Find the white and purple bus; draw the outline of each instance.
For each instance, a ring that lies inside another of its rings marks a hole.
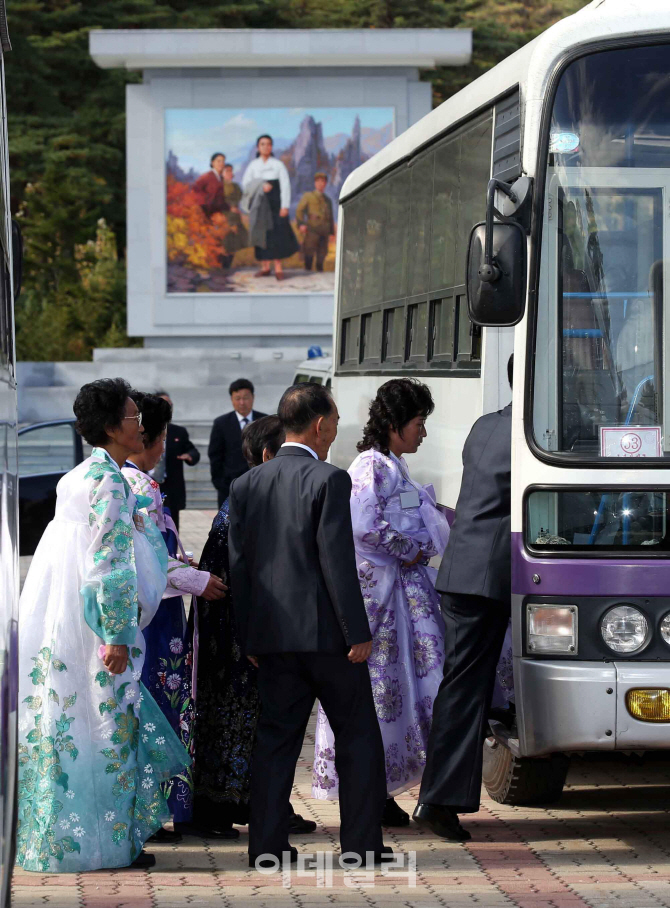
[[[417,480],[434,483],[440,503],[453,510],[459,492],[463,443],[475,419],[511,400],[506,370],[509,354],[515,353],[512,432],[512,610],[515,722],[511,730],[494,721],[485,748],[485,781],[492,796],[512,804],[551,800],[561,793],[571,752],[670,750],[670,381],[670,305],[670,126],[670,6],[666,0],[595,0],[576,15],[564,19],[415,124],[347,178],[341,197],[333,391],[343,420],[332,458],[340,466],[349,466],[376,387],[391,376],[416,375],[431,386],[436,403],[426,439],[411,465]]]
[[[10,212],[6,98],[4,79],[4,54],[11,50],[7,26],[5,1],[0,0],[0,908],[7,908],[10,903],[10,889],[15,850],[17,747],[18,643],[18,602],[19,580],[18,539],[18,481],[17,410],[13,302],[20,289],[21,271],[21,241],[18,225],[12,222]]]

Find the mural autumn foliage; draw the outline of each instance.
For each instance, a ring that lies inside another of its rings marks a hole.
[[[167,252],[169,261],[186,265],[204,272],[220,267],[223,247],[223,240],[230,228],[224,215],[216,213],[209,218],[204,213],[198,199],[191,186],[178,180],[172,175],[167,176]]]

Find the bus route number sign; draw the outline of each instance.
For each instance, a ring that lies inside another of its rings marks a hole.
[[[601,457],[645,458],[662,456],[661,443],[661,427],[644,427],[630,426],[622,427],[600,427],[600,451]]]

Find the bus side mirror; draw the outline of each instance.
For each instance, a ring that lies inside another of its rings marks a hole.
[[[525,306],[526,276],[526,241],[525,228],[529,228],[532,194],[532,179],[522,176],[512,185],[493,178],[488,183],[486,221],[475,226],[470,235],[466,272],[468,309],[471,321],[480,326],[513,326],[521,320]],[[495,207],[495,195],[498,190],[504,198],[501,212]],[[495,223],[494,216],[504,220]]]
[[[485,254],[487,228],[485,223],[477,224],[471,232],[467,260],[467,297],[469,316],[473,323],[480,326],[502,327],[515,325],[522,319],[525,306],[526,272],[526,237],[522,227],[518,223],[493,223],[491,231],[491,262],[487,262]]]

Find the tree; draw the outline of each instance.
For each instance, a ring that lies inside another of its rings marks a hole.
[[[115,273],[123,276],[125,240],[125,85],[142,79],[139,73],[99,69],[89,57],[88,32],[98,28],[216,28],[220,27],[307,28],[474,28],[474,58],[468,67],[442,68],[422,75],[432,83],[435,104],[441,102],[559,18],[583,6],[588,0],[335,0],[328,5],[321,0],[151,0],[112,0],[83,4],[70,0],[8,0],[8,18],[13,50],[6,58],[13,210],[22,224],[26,249],[24,292],[17,308],[17,347],[20,358],[51,359],[89,358],[92,347],[113,336],[117,343],[126,343],[121,286],[109,277],[97,300],[108,321],[86,317],[87,292],[77,251],[99,242],[100,220],[116,243]]]

